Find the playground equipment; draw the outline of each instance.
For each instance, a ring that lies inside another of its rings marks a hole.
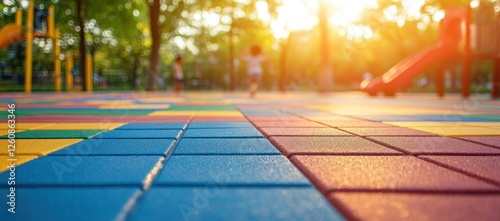
[[[33,38],[41,38],[52,39],[54,43],[54,64],[55,86],[55,91],[61,91],[61,78],[59,54],[60,53],[59,36],[59,30],[54,29],[54,7],[51,5],[47,11],[38,8],[35,13],[34,0],[30,0],[27,12],[27,17],[25,33],[22,32],[22,11],[18,10],[16,13],[15,23],[4,26],[0,31],[0,50],[16,42],[26,40],[25,67],[25,93],[31,93],[32,79],[32,60]]]
[[[66,75],[66,90],[69,91],[73,88],[73,84],[75,79],[73,79],[73,75],[72,73],[74,69],[74,62],[75,56],[71,55],[73,54],[68,54],[65,59],[66,63],[66,71],[65,69]],[[86,82],[87,92],[92,92],[93,90],[93,80],[92,69],[93,71],[92,62],[92,56],[90,55],[86,55],[86,71],[85,75],[87,80]]]
[[[61,53],[59,38],[59,30],[55,28],[54,10],[54,6],[49,6],[48,10],[46,10],[35,8],[34,0],[29,0],[29,5],[28,5],[25,31],[23,34],[23,26],[22,11],[20,10],[16,11],[15,23],[7,25],[0,29],[0,50],[16,42],[22,41],[26,41],[25,64],[25,79],[24,83],[25,89],[25,93],[31,93],[32,87],[32,64],[33,38],[39,38],[51,39],[54,43],[54,63],[55,91],[59,92],[62,90],[61,67],[61,61],[59,57]],[[92,92],[92,80],[89,81],[91,82],[87,84],[88,91]],[[89,75],[91,76],[91,68],[87,72],[87,79],[93,79]],[[71,79],[67,74],[66,79]],[[72,67],[73,61],[71,60],[70,64]],[[65,85],[71,85],[67,81]],[[86,62],[89,63],[88,57]],[[70,90],[71,86],[66,89]],[[89,67],[90,63],[86,65]]]
[[[498,18],[495,24],[472,24],[472,9],[469,7],[466,8],[460,7],[447,10],[445,16],[441,21],[440,38],[438,43],[415,54],[406,58],[392,68],[381,77],[370,81],[363,81],[361,84],[361,89],[374,97],[377,93],[382,92],[387,96],[394,96],[398,90],[409,87],[413,78],[419,74],[426,68],[435,62],[439,62],[439,71],[436,78],[437,91],[439,96],[444,96],[444,61],[460,56],[460,48],[462,41],[464,42],[463,59],[462,90],[462,96],[467,98],[470,94],[470,83],[472,63],[473,59],[494,59],[493,87],[491,95],[495,99],[498,95],[500,72],[500,21]],[[472,47],[472,30],[476,27],[483,32],[475,32],[475,46],[481,47]]]

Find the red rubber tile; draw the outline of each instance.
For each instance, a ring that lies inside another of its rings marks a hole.
[[[399,152],[391,149],[367,140],[359,137],[271,137],[270,140],[284,155],[288,156],[298,154],[335,154],[339,155],[344,154],[402,154]]]
[[[424,132],[410,129],[397,127],[381,128],[356,128],[344,127],[340,127],[340,129],[362,136],[436,136],[436,135],[429,133]]]
[[[308,121],[300,117],[290,116],[248,116],[248,119],[253,122],[256,121],[280,121],[284,122],[291,121],[299,121],[306,122]]]
[[[376,190],[399,191],[500,191],[498,187],[439,166],[411,156],[312,156],[296,155],[291,158],[292,162],[302,170],[306,175],[320,190],[324,192],[336,190]]]
[[[351,136],[351,134],[332,128],[260,128],[261,132],[267,137],[272,136]]]
[[[304,118],[306,118],[315,121],[323,122],[324,121],[338,121],[336,122],[343,121],[365,121],[363,120],[362,120],[350,117],[342,116],[308,116]]]
[[[414,154],[500,154],[500,149],[497,149],[490,147],[461,140],[443,137],[370,137],[373,139],[384,143],[407,151]]]
[[[266,128],[264,127],[277,128],[297,127],[314,128],[326,128],[327,126],[317,123],[309,121],[303,121],[305,122],[299,121],[284,121],[286,122],[278,121],[256,121],[252,123],[254,123],[256,127],[261,127]]]
[[[372,127],[376,128],[380,127],[397,128],[399,128],[392,125],[386,124],[380,122],[376,122],[366,121],[357,120],[355,121],[322,121],[322,123],[326,124],[333,127],[347,128],[352,127]]]
[[[500,156],[425,156],[424,158],[443,164],[449,167],[461,170],[475,175],[481,177],[491,180],[495,181],[500,184]]]
[[[235,117],[213,117],[202,116],[198,117],[194,117],[192,120],[192,122],[248,122],[248,120],[244,117],[237,116]]]
[[[486,136],[484,137],[461,137],[461,139],[467,140],[484,144],[493,146],[498,147],[500,148],[500,136]]]
[[[452,195],[434,194],[411,194],[389,193],[334,193],[329,196],[330,201],[338,208],[347,215],[346,219],[351,220],[365,220],[376,221],[399,220],[423,221],[434,220],[468,220],[499,221],[500,201],[500,195],[465,195],[456,194]]]

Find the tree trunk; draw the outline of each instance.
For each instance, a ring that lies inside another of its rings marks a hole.
[[[279,88],[281,92],[286,92],[286,88],[288,83],[288,76],[287,61],[287,57],[289,49],[291,44],[292,38],[293,33],[290,33],[286,40],[282,43],[280,58],[280,67],[279,84]]]
[[[79,42],[79,52],[80,54],[79,69],[81,81],[83,91],[87,91],[88,89],[86,85],[87,85],[87,80],[89,80],[86,76],[86,45],[84,28],[85,26],[84,21],[85,23],[85,15],[83,9],[83,0],[76,0],[75,3],[76,3],[77,13],[77,18],[78,26],[80,27],[79,34],[80,41]]]
[[[320,42],[321,40],[320,51],[321,58],[320,67],[319,86],[319,92],[329,92],[331,89],[333,79],[332,78],[332,70],[330,60],[330,55],[329,51],[330,49],[329,45],[328,24],[328,7],[326,7],[326,0],[319,0],[320,2],[319,20]]]
[[[160,58],[160,53],[159,51],[161,43],[161,33],[159,24],[160,6],[160,0],[153,0],[151,5],[149,2],[150,26],[152,39],[151,54],[148,74],[147,78],[146,89],[148,91],[152,91],[156,90],[157,84],[158,73],[158,69]]]

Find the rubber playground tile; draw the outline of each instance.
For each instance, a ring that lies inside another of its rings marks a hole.
[[[66,116],[68,115],[63,116],[59,115],[55,116],[45,115],[38,115],[36,116],[21,117],[17,119],[17,123],[52,123],[56,122],[61,123],[94,123],[98,122],[117,123],[123,123],[130,122],[136,120],[142,116],[86,116],[82,115]]]
[[[244,117],[240,116],[236,117],[215,117],[199,116],[195,116],[194,118],[193,116],[192,122],[248,122],[248,120]]]
[[[37,158],[39,156],[33,155],[17,155],[13,157],[11,157],[7,155],[0,155],[0,173],[3,173],[4,171],[8,171],[10,169],[9,166],[11,166],[11,163],[15,163],[16,168],[16,170],[18,166]],[[7,179],[9,178],[5,178],[5,181],[9,180]],[[6,174],[9,172],[4,173]]]
[[[31,188],[25,187],[16,187],[16,213],[12,214],[5,209],[0,210],[0,216],[6,218],[6,220],[72,220],[76,221],[97,220],[114,220],[128,200],[139,188],[125,187],[78,188],[66,187],[50,188],[52,187],[35,187]],[[57,209],[53,209],[56,205]]]
[[[187,123],[183,123],[180,122],[176,123],[132,123],[126,124],[120,127],[116,128],[116,130],[152,130],[171,129],[183,129],[186,124]]]
[[[298,155],[323,154],[327,155],[358,154],[402,154],[399,152],[391,149],[365,139],[358,137],[271,137],[270,140],[285,156],[289,157],[292,155]]]
[[[187,138],[260,138],[264,136],[256,129],[254,128],[223,128],[201,129],[196,129],[188,128],[182,137]]]
[[[351,115],[351,117],[361,119],[372,121],[380,122],[393,121],[424,121],[416,118],[415,115]]]
[[[161,158],[160,156],[44,156],[26,163],[17,168],[16,173],[16,182],[17,186],[55,186],[62,185],[66,186],[77,185],[93,186],[112,185],[131,185],[142,186],[143,181],[147,175]],[[0,179],[8,180],[8,173],[0,173]],[[0,185],[5,187],[6,183]]]
[[[83,156],[92,155],[164,155],[167,150],[173,143],[175,139],[88,139],[72,145],[51,154],[54,156],[77,155]]]
[[[86,139],[94,136],[102,132],[104,130],[29,130],[16,133],[16,139]],[[5,135],[0,137],[0,139],[7,139],[7,135]]]
[[[307,121],[301,122],[303,121],[287,121],[283,122],[279,121],[256,121],[252,123],[257,127],[262,128],[280,128],[284,127],[285,128],[289,127],[296,128],[300,127],[311,128],[324,128],[328,126],[326,126],[315,122]]]
[[[428,159],[432,161],[437,162],[448,167],[454,168],[480,177],[495,181],[500,185],[500,156],[422,156],[422,158]]]
[[[475,127],[470,127],[463,126],[459,127],[410,127],[413,129],[422,131],[439,135],[444,136],[454,137],[467,136],[500,136],[500,129]]]
[[[357,135],[364,136],[435,136],[434,134],[420,131],[406,128],[393,127],[383,128],[365,128],[341,127],[340,129],[344,130]]]
[[[325,121],[337,121],[335,122],[344,121],[350,122],[355,121],[364,121],[366,120],[361,120],[351,117],[343,116],[339,116],[326,113],[325,114],[324,116],[305,116],[305,118],[314,121],[322,122]]]
[[[338,207],[343,208],[347,220],[371,220],[375,221],[398,220],[413,220],[417,221],[438,220],[476,220],[491,221],[498,220],[498,212],[500,209],[500,195],[489,195],[455,194],[451,195],[447,194],[425,194],[391,193],[370,193],[355,192],[351,193],[334,193],[329,196],[330,200]]]
[[[239,154],[243,155],[248,154],[281,154],[267,139],[263,138],[228,139],[200,139],[182,138],[173,153],[174,155],[179,154],[204,155],[231,154]]]
[[[283,186],[292,185],[308,186],[311,184],[294,165],[285,157],[277,155],[243,155],[217,156],[213,155],[199,156],[187,156],[173,155],[167,162],[154,184],[155,185],[225,185],[235,185],[239,186],[244,185],[254,185],[258,186],[277,185]]]
[[[15,154],[18,155],[40,155],[38,156],[46,155],[53,152],[82,141],[82,139],[19,139],[21,140],[16,140],[15,145]],[[6,147],[0,150],[0,155],[8,155],[8,151],[7,147],[9,144],[8,140],[4,139],[0,141],[0,146]]]
[[[331,128],[259,128],[266,137],[275,136],[353,136],[350,134],[337,129]]]
[[[171,220],[240,220],[244,221],[257,220],[326,220],[339,221],[344,219],[314,188],[237,188],[222,186],[215,187],[153,187],[150,192],[145,197],[143,202],[132,215],[131,220],[146,220],[157,221],[164,220],[166,216]],[[169,199],[169,203],[165,205],[165,199]]]
[[[258,121],[279,121],[283,122],[292,121],[299,121],[306,122],[308,121],[300,117],[292,116],[247,116],[248,120],[253,121],[251,122]]]
[[[170,130],[117,130],[107,131],[100,134],[94,137],[93,139],[177,139],[182,131],[178,129],[172,129]]]
[[[122,105],[101,105],[97,108],[107,110],[109,109],[116,110],[122,109],[137,110],[149,110],[153,111],[165,109],[169,107],[171,105],[165,104],[124,104]]]
[[[7,139],[7,138],[9,134],[9,130],[5,129],[4,130],[0,129],[0,137],[1,135],[0,139]],[[21,130],[17,129],[15,130],[15,134],[16,138],[18,134],[19,133],[23,131],[24,131],[26,130]]]
[[[422,160],[411,156],[306,156],[296,155],[291,158],[295,165],[323,192],[338,190],[361,190],[408,191],[500,191],[498,187]]]
[[[332,127],[343,128],[347,128],[352,127],[356,128],[357,127],[363,127],[380,128],[393,127],[394,129],[394,126],[387,124],[386,124],[379,122],[364,121],[360,120],[355,120],[357,121],[322,121],[321,123],[325,124]]]
[[[385,122],[383,123],[404,127],[460,127],[464,126],[479,127],[489,127],[493,128],[500,127],[500,123],[494,122],[429,122],[425,121],[423,122]]]
[[[189,124],[188,128],[234,128],[246,128],[250,127],[253,128],[253,125],[248,122],[193,122]]]
[[[168,122],[186,122],[192,117],[188,116],[148,116],[146,117],[142,117],[138,119],[134,119],[133,121],[129,121],[129,122],[140,123],[149,123]]]
[[[497,149],[486,146],[465,141],[461,140],[443,137],[371,137],[375,140],[406,151],[413,154],[500,154],[500,149]]]
[[[147,115],[148,116],[193,116],[195,115],[197,111],[156,111],[154,112]]]
[[[460,139],[466,140],[483,144],[493,146],[499,148],[500,148],[500,136],[489,136],[487,137],[460,137]]]
[[[52,124],[50,123],[17,123],[16,121],[15,127],[16,131],[19,130],[25,130],[32,129],[43,128],[44,126],[48,126]],[[11,129],[7,123],[0,123],[0,130],[6,130]]]
[[[241,112],[237,111],[199,111],[195,113],[195,116],[208,116],[208,117],[212,116],[217,117],[217,116],[224,117],[231,117],[243,116],[243,114]]]
[[[48,109],[21,109],[17,110],[18,114],[41,115],[81,115],[104,116],[118,116],[122,115],[131,116],[131,115],[136,116],[141,116],[146,115],[154,111],[151,110],[114,110],[92,109],[74,109],[70,110],[64,109],[57,109],[52,108]]]
[[[121,126],[125,124],[123,123],[115,123],[103,122],[101,123],[57,123],[50,125],[42,127],[41,129],[46,130],[111,130]]]

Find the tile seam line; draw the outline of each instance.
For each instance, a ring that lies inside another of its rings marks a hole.
[[[272,136],[268,136],[264,135],[263,131],[254,124],[254,122],[249,119],[247,115],[244,115],[244,118],[248,121],[263,135],[265,139],[273,145],[275,149],[276,149],[280,152],[283,157],[287,158],[294,167],[301,172],[304,177],[310,182],[312,188],[319,192],[319,193],[330,205],[333,210],[340,216],[346,220],[357,220],[353,218],[353,213],[352,211],[347,209],[338,202],[334,202],[329,200],[328,195],[322,192],[320,187],[321,183],[315,183],[301,168],[297,166],[295,162],[291,160],[291,157],[289,157],[275,145],[271,142],[270,137]],[[240,108],[237,107],[237,110],[241,112]],[[292,115],[296,116],[298,115],[293,114]],[[299,116],[301,118],[306,119],[300,116]],[[312,121],[308,119],[307,119],[305,120]]]
[[[384,147],[400,152],[406,155],[412,155],[411,153],[402,149],[394,147],[395,146],[388,145],[384,143],[379,142],[373,139],[368,138],[368,137],[356,134],[349,131],[344,130],[340,128],[333,127],[319,121],[309,119],[303,116],[298,115],[291,113],[287,112],[290,114],[294,115],[303,119],[321,124],[329,127],[330,128],[336,129],[352,135],[356,137],[360,137],[361,138],[378,144]]]
[[[482,177],[473,173],[445,164],[434,160],[423,157],[417,156],[418,159],[425,161],[444,168],[458,173],[474,179],[477,180],[496,186],[498,188],[500,188],[500,182],[493,180],[488,178]]]
[[[145,177],[142,186],[140,190],[135,191],[133,195],[129,198],[120,211],[114,220],[117,221],[124,221],[129,220],[135,209],[139,206],[141,202],[149,191],[150,188],[158,176],[165,166],[167,162],[172,155],[190,123],[195,116],[191,116],[187,121],[181,131],[178,135],[176,139],[167,149],[167,150],[151,170]],[[150,175],[151,177],[149,183],[144,183],[144,182]]]

